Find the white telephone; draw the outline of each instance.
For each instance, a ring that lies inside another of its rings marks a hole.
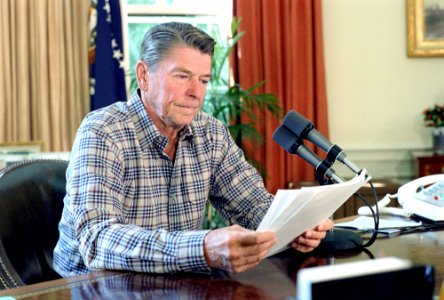
[[[437,174],[419,178],[403,185],[398,189],[398,193],[394,195],[388,194],[377,202],[379,212],[381,213],[404,216],[416,215],[433,221],[444,221],[444,174]],[[366,215],[368,216],[372,214],[370,208],[366,206],[363,206],[358,209],[358,215]],[[402,208],[392,207],[388,206],[392,198],[397,198]],[[376,206],[372,206],[373,212]]]
[[[435,221],[444,221],[444,174],[437,174],[435,175],[431,175],[419,178],[408,183],[402,186],[398,189],[397,197],[399,202],[406,214],[414,214]]]

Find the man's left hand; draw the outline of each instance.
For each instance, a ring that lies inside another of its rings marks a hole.
[[[309,252],[313,250],[318,247],[322,239],[326,236],[326,232],[332,229],[334,225],[333,220],[327,219],[322,223],[315,227],[314,229],[306,231],[291,242],[291,247],[296,250],[300,252]]]

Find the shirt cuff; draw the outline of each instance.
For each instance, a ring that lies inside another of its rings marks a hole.
[[[204,250],[204,239],[209,230],[200,230],[196,231],[188,231],[184,232],[180,240],[179,252],[178,255],[181,261],[179,263],[183,271],[211,271],[205,259]]]

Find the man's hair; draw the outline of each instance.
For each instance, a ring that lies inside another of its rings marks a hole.
[[[141,46],[140,59],[147,63],[150,69],[154,71],[161,60],[170,54],[171,51],[176,47],[181,45],[194,48],[213,57],[215,40],[203,31],[187,23],[173,22],[168,23],[164,23],[154,26],[145,33]]]

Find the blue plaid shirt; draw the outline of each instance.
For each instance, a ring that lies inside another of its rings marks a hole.
[[[273,199],[273,195],[268,193],[259,174],[244,158],[242,150],[238,148],[224,125],[217,120],[200,111],[191,124],[180,132],[176,157],[174,162],[163,152],[168,142],[159,132],[146,112],[139,96],[136,91],[128,102],[119,102],[107,107],[90,113],[80,126],[73,147],[67,174],[67,194],[64,200],[64,207],[59,227],[60,236],[54,252],[54,269],[64,277],[87,273],[92,270],[109,269],[159,273],[209,270],[204,257],[203,243],[207,230],[201,230],[206,203],[209,199],[227,223],[240,225],[253,230],[257,227]]]

